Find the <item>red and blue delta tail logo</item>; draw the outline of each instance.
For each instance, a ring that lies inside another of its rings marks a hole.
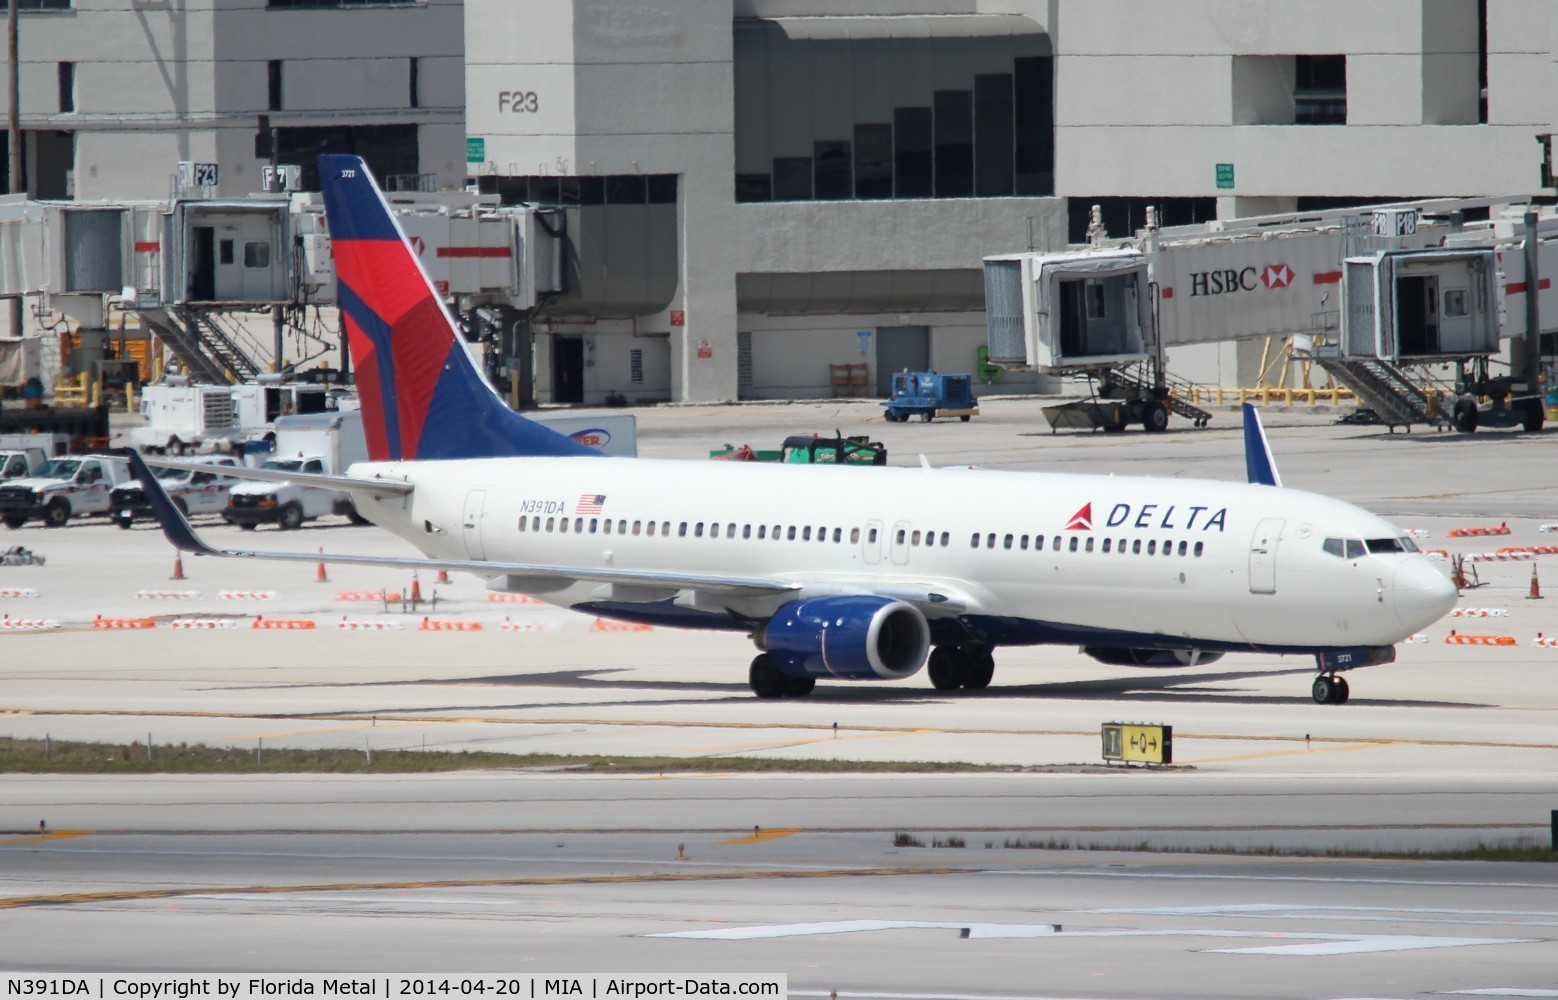
[[[526,419],[511,410],[481,376],[459,336],[458,329],[395,220],[375,182],[360,157],[332,154],[317,158],[337,277],[338,298],[354,363],[371,461],[600,454],[594,449]]]
[[[1091,502],[1089,501],[1082,506],[1070,519],[1067,523],[1064,530],[1073,531],[1093,531]]]

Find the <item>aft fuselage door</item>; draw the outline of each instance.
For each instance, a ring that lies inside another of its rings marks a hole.
[[[1258,594],[1276,594],[1276,556],[1281,533],[1286,521],[1276,518],[1267,518],[1260,521],[1251,541],[1249,562],[1250,592]]]
[[[865,564],[875,565],[880,563],[882,552],[882,534],[883,522],[879,520],[871,520],[866,523],[861,539],[862,551],[862,559]]]
[[[465,503],[462,527],[464,542],[468,558],[474,560],[484,560],[485,555],[482,537],[482,523],[486,494],[486,490],[473,490],[468,493]]]

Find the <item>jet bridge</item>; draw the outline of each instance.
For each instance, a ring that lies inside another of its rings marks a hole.
[[[337,346],[335,330],[326,330],[309,308],[336,304],[329,236],[318,194],[274,190],[244,198],[206,199],[198,188],[178,187],[167,201],[93,202],[31,201],[22,196],[0,196],[0,296],[39,297],[43,308],[63,314],[74,328],[105,343],[110,308],[123,308],[158,335],[198,381],[227,382],[252,378],[284,360],[305,363]],[[501,206],[496,196],[459,193],[396,195],[392,207],[438,290],[464,314],[481,309],[523,310],[564,289],[559,236],[547,229],[532,206]]]
[[[1220,222],[1163,230],[1151,225],[1129,240],[1105,240],[1056,252],[999,255],[985,260],[990,360],[1057,374],[1088,372],[1112,376],[1132,364],[1157,365],[1152,384],[1161,389],[1163,353],[1177,346],[1269,338],[1293,338],[1297,354],[1317,361],[1392,426],[1419,423],[1446,426],[1452,419],[1437,399],[1427,366],[1450,364],[1461,370],[1457,393],[1496,396],[1502,384],[1485,373],[1503,338],[1524,334],[1526,288],[1514,219],[1527,208],[1520,198],[1434,201]],[[1557,241],[1540,249],[1547,274],[1558,268]],[[1558,293],[1543,283],[1536,293],[1556,299],[1546,315],[1558,319]],[[1558,219],[1547,218],[1545,228],[1558,233]],[[1465,223],[1466,217],[1486,216],[1487,222]]]

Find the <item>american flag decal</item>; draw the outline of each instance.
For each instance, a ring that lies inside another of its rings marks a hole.
[[[604,494],[587,493],[581,495],[576,506],[575,514],[601,514],[606,498]]]

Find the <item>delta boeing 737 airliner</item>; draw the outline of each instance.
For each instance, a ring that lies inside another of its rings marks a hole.
[[[1245,416],[1250,483],[900,467],[860,468],[606,458],[511,411],[478,373],[453,322],[361,160],[329,154],[319,160],[343,314],[355,360],[370,458],[341,477],[277,476],[351,490],[358,512],[424,552],[425,559],[323,555],[326,561],[467,571],[486,578],[491,589],[529,594],[587,614],[633,622],[748,633],[759,650],[748,671],[751,689],[762,698],[809,695],[818,680],[902,680],[925,666],[936,689],[982,689],[991,683],[995,651],[1004,646],[1065,643],[1109,664],[1174,667],[1208,662],[1230,651],[1314,656],[1316,702],[1342,704],[1350,691],[1340,671],[1393,660],[1395,643],[1441,618],[1456,602],[1456,589],[1401,531],[1373,514],[1322,495],[1281,488],[1253,408]],[[215,550],[197,538],[137,455],[132,463],[173,545],[204,555],[319,561],[321,554]]]

